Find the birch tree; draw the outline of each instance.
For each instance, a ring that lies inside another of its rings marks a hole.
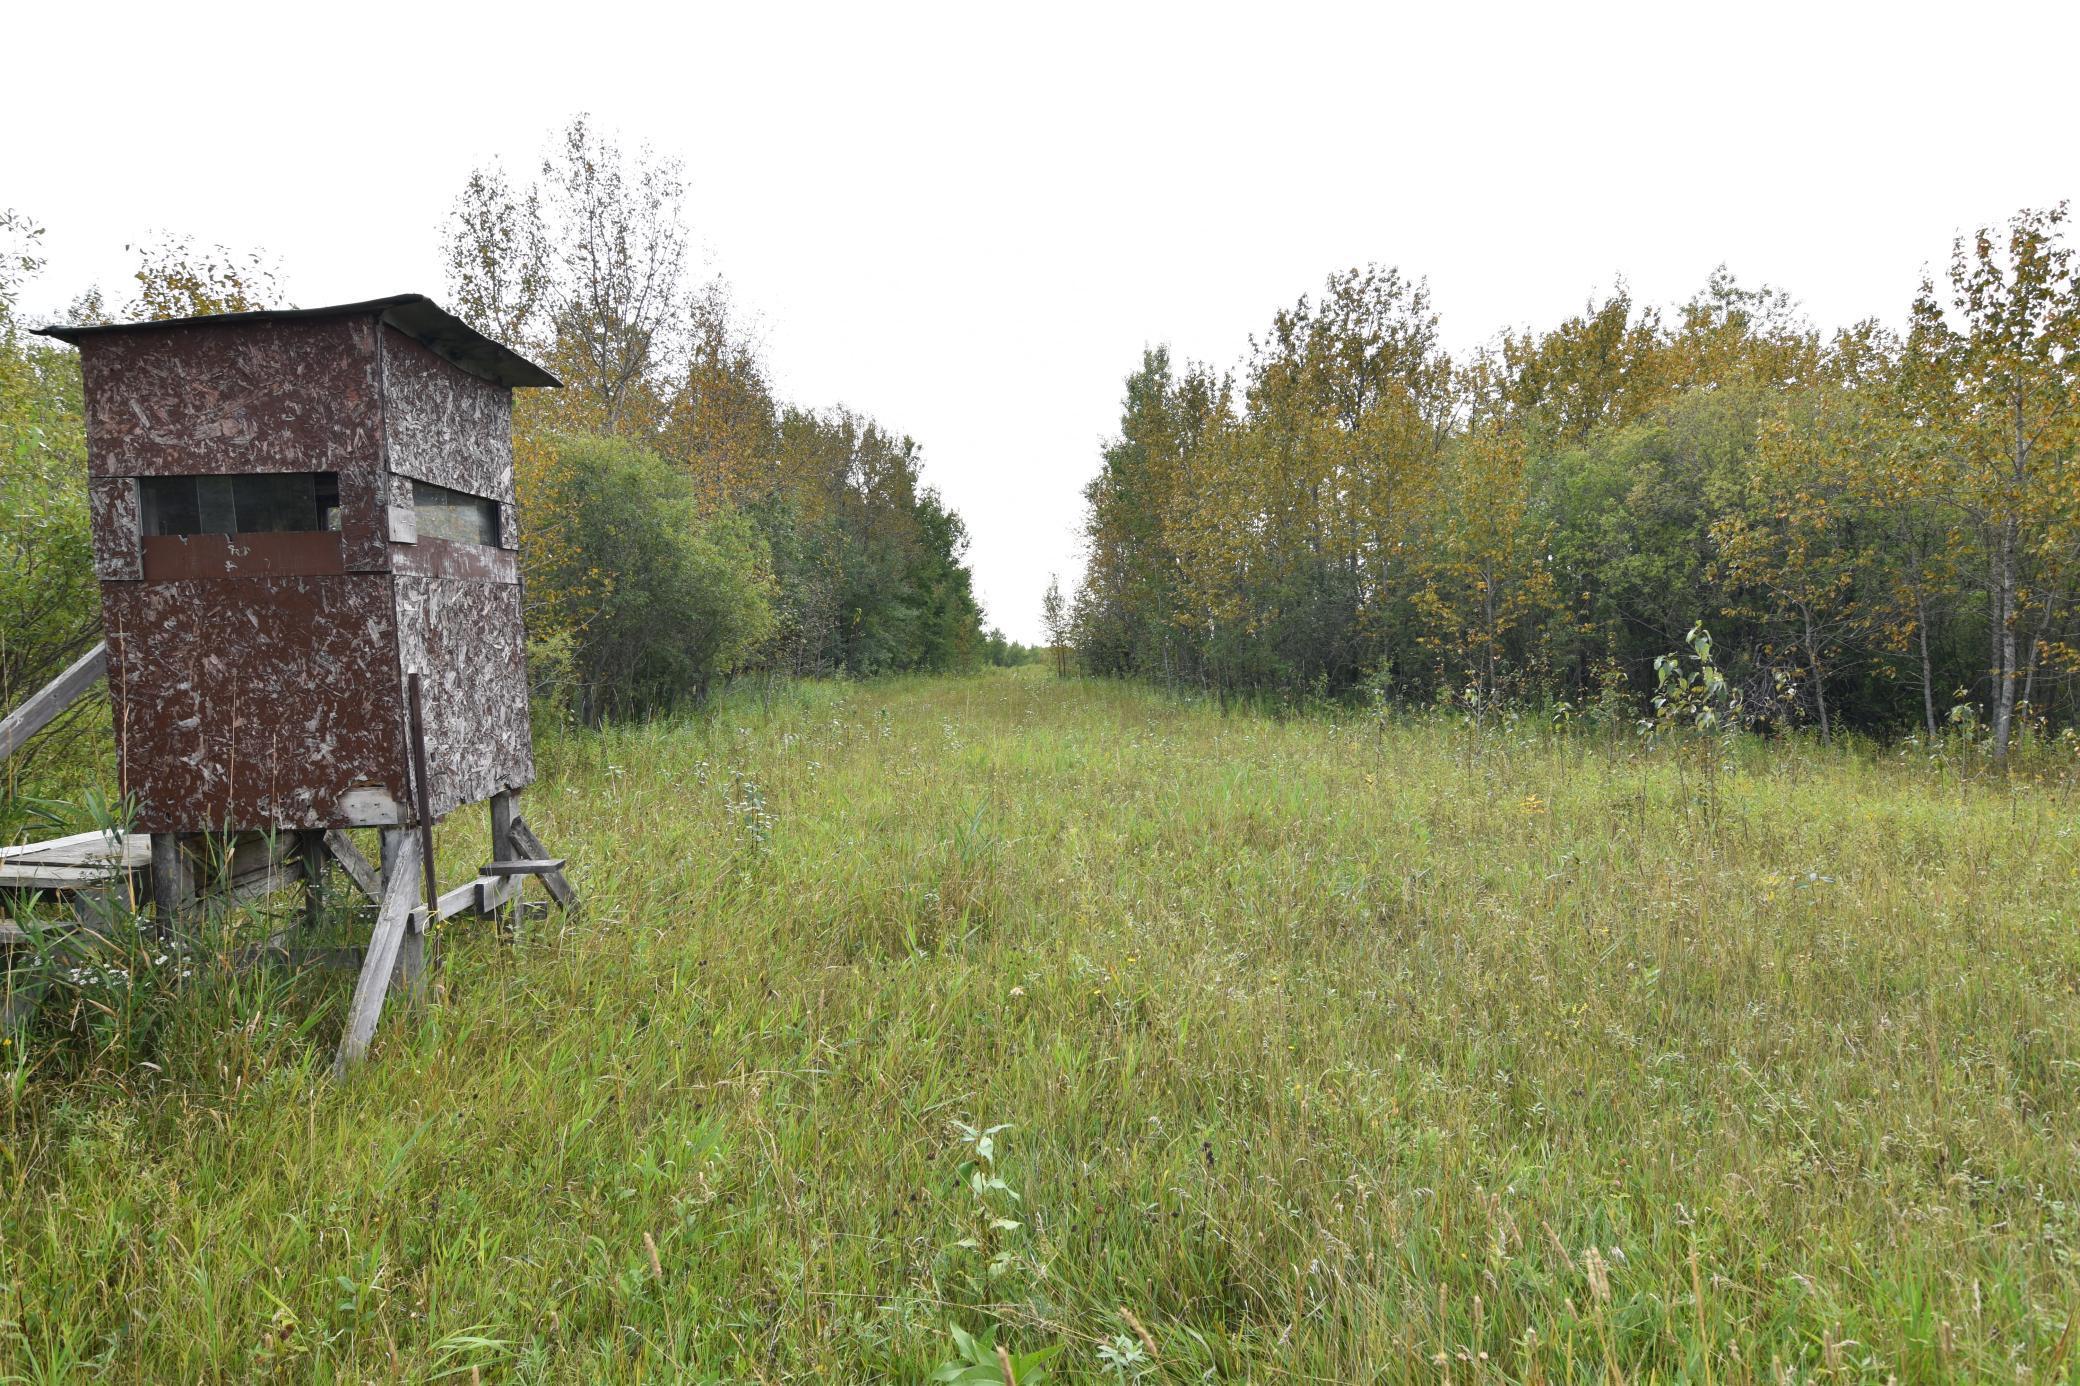
[[[2064,231],[2069,209],[2064,202],[2050,209],[2025,211],[2013,217],[2002,235],[1989,228],[1955,242],[1947,276],[1947,303],[1932,281],[1925,281],[1912,310],[1905,363],[1915,424],[1930,434],[1930,467],[1913,486],[1949,508],[1981,548],[1986,601],[1992,744],[1995,758],[2005,760],[2012,742],[2018,700],[2072,571],[2074,449],[2080,432],[2080,289]]]

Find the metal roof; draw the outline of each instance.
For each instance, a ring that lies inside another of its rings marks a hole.
[[[170,319],[94,325],[51,325],[35,330],[39,334],[74,344],[106,334],[192,327],[318,319],[370,315],[417,340],[462,370],[507,387],[558,387],[562,382],[540,367],[485,336],[423,295],[407,294],[355,303],[302,309],[274,309]]]

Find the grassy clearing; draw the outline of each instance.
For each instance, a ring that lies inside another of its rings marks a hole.
[[[1273,721],[1025,671],[981,678],[802,688],[698,721],[552,742],[529,816],[576,863],[589,914],[506,945],[472,925],[449,933],[439,999],[419,1018],[387,1017],[371,1065],[342,1088],[322,1076],[345,983],[197,981],[140,1063],[129,1036],[61,1082],[55,1053],[31,1053],[0,1114],[0,1371],[43,1380],[88,1363],[115,1379],[515,1379],[916,1380],[954,1355],[950,1321],[1026,1351],[1062,1343],[1056,1376],[1161,1380],[1650,1379],[2070,1377],[2080,1244],[2071,782],[1994,783],[1907,761],[1753,746],[1715,787],[1627,743],[1411,721]],[[445,874],[460,878],[484,850],[474,820],[444,830]]]

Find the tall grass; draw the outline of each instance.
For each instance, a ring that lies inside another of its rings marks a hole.
[[[918,1380],[956,1355],[950,1324],[1026,1353],[1058,1345],[1057,1378],[1257,1381],[2072,1378],[2080,1248],[2072,777],[2050,751],[2031,774],[1994,781],[1958,758],[1746,744],[1705,780],[1692,756],[1520,724],[1227,715],[1140,690],[1019,671],[978,678],[812,686],[696,719],[547,741],[528,817],[572,863],[588,907],[502,942],[479,923],[451,929],[432,1005],[387,1015],[370,1063],[342,1086],[323,1077],[344,981],[197,1006],[148,1060],[22,1061],[0,1120],[0,1375],[26,1379]],[[443,878],[462,879],[485,850],[479,823],[443,829]]]

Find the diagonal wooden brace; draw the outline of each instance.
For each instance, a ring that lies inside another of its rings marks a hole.
[[[384,894],[381,878],[376,868],[369,863],[345,832],[337,829],[329,829],[324,832],[324,845],[356,886],[373,903],[380,905]]]
[[[575,909],[579,900],[576,893],[559,867],[530,874],[537,874],[555,901],[566,910]],[[511,821],[511,832],[514,844],[539,862],[554,860],[524,819],[516,815]]]
[[[106,642],[98,643],[44,687],[0,720],[0,762],[8,759],[33,735],[54,720],[97,680],[105,674],[107,662]]]
[[[387,868],[378,915],[352,1001],[334,1068],[335,1076],[341,1077],[365,1057],[392,983],[406,930],[411,925],[420,890],[420,846],[416,835],[408,829],[384,829],[390,850],[384,852]]]

